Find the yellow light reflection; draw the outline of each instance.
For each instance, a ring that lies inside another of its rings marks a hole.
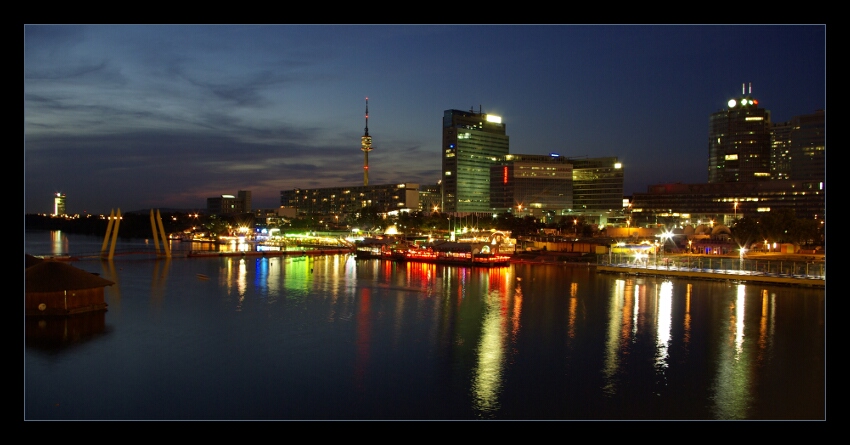
[[[628,303],[631,299],[627,297],[633,292],[633,280],[626,281],[617,279],[609,299],[610,303],[608,331],[606,342],[604,367],[603,372],[605,379],[603,390],[606,394],[613,395],[617,393],[617,382],[615,377],[619,367],[619,356],[621,344],[627,344],[630,321]]]
[[[504,350],[503,340],[505,332],[500,299],[492,293],[486,297],[486,305],[482,328],[482,333],[478,348],[478,358],[472,388],[474,399],[474,405],[477,411],[485,416],[495,412],[499,407],[498,397],[502,384],[502,373]]]
[[[745,285],[739,284],[737,287],[737,297],[736,308],[735,327],[736,325],[735,334],[735,342],[736,360],[738,359],[743,349],[744,337],[744,319],[745,297]]]
[[[690,344],[691,326],[691,322],[690,305],[693,288],[692,283],[687,283],[686,288],[685,311],[683,323],[684,330],[683,335],[683,342],[686,347]]]

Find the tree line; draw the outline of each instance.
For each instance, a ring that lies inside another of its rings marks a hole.
[[[825,239],[825,223],[821,220],[797,218],[793,209],[784,209],[779,211],[765,212],[756,216],[746,216],[739,219],[730,227],[732,238],[740,245],[745,246],[766,241],[770,243],[790,243],[802,246],[823,246]]]

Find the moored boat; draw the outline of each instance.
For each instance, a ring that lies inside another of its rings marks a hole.
[[[424,262],[468,266],[495,267],[506,266],[510,264],[511,256],[504,254],[478,253],[466,252],[437,251],[426,249],[413,249],[402,252],[398,252],[394,259],[405,261],[418,262]]]
[[[485,243],[455,242],[440,241],[420,246],[412,245],[397,240],[389,239],[368,238],[359,243],[356,249],[356,258],[361,259],[384,259],[394,261],[422,262],[466,266],[496,267],[510,265],[511,254],[492,252],[489,244]]]

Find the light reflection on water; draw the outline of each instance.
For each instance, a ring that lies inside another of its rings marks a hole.
[[[45,342],[52,322],[29,323],[25,364],[27,419],[746,419],[824,418],[823,340],[824,290],[600,274],[587,267],[515,265],[506,268],[480,269],[356,259],[345,254],[320,257],[224,257],[160,260],[124,258],[114,261],[79,261],[76,265],[117,283],[105,290],[109,309],[96,334]],[[55,245],[56,233],[26,243],[33,249]],[[64,244],[74,248],[79,236],[63,234]]]

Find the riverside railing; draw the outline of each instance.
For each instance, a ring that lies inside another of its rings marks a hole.
[[[659,270],[672,270],[738,274],[825,279],[825,261],[819,261],[758,258],[745,258],[679,255],[675,256],[651,255],[640,257],[622,253],[613,253],[598,256],[597,264],[618,267]]]

